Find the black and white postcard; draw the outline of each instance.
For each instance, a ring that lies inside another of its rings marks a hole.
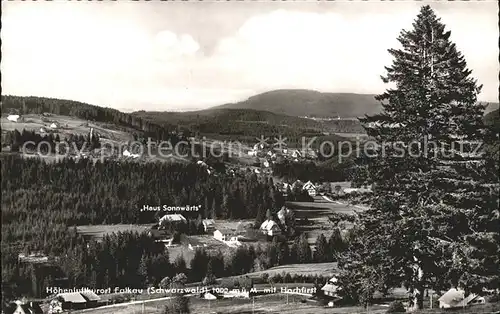
[[[157,1],[13,1],[1,2],[1,87],[1,229],[2,313],[145,314],[231,313],[238,314],[407,313],[500,313],[499,92],[498,2],[494,1],[311,1]]]

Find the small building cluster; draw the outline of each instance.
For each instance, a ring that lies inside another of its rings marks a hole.
[[[460,289],[453,288],[449,290],[438,299],[439,303],[439,308],[444,309],[460,308],[475,304],[485,304],[485,298],[473,293],[466,296],[464,290]]]

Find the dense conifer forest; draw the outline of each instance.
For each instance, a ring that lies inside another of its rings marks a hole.
[[[278,208],[284,203],[281,194],[275,190],[272,180],[260,180],[255,174],[245,173],[234,176],[210,176],[205,169],[195,164],[183,165],[178,164],[148,163],[144,164],[128,162],[98,161],[65,159],[54,163],[47,163],[38,159],[24,159],[17,156],[7,155],[2,158],[2,247],[3,282],[18,282],[13,271],[18,266],[17,253],[24,251],[42,251],[52,256],[66,256],[68,248],[84,244],[83,240],[71,226],[87,224],[144,223],[156,223],[161,212],[140,212],[143,205],[160,205],[165,204],[171,206],[202,205],[201,212],[184,212],[187,218],[195,219],[199,216],[226,219],[256,218],[257,221],[264,221],[267,208]],[[140,240],[152,243],[139,246],[149,256],[158,256],[153,240]]]

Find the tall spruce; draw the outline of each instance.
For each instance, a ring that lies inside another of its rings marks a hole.
[[[378,144],[371,147],[371,156],[361,170],[366,175],[364,184],[374,184],[377,192],[369,198],[371,208],[360,217],[363,228],[364,247],[369,250],[362,253],[369,263],[362,266],[385,270],[384,285],[395,287],[405,285],[413,295],[415,308],[422,308],[424,291],[428,288],[443,289],[453,286],[461,286],[466,289],[477,290],[498,284],[498,256],[498,176],[481,151],[476,149],[485,137],[483,119],[484,106],[477,103],[477,96],[481,89],[467,68],[464,58],[450,39],[450,34],[429,6],[423,6],[410,31],[403,30],[398,38],[402,49],[388,49],[394,59],[393,64],[386,68],[387,73],[382,80],[395,86],[376,98],[383,103],[383,113],[361,119],[367,132]]]

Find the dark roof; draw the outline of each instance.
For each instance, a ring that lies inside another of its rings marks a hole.
[[[82,291],[81,294],[83,297],[89,301],[99,301],[102,299],[99,296],[92,291],[90,290],[86,290],[88,291]]]

